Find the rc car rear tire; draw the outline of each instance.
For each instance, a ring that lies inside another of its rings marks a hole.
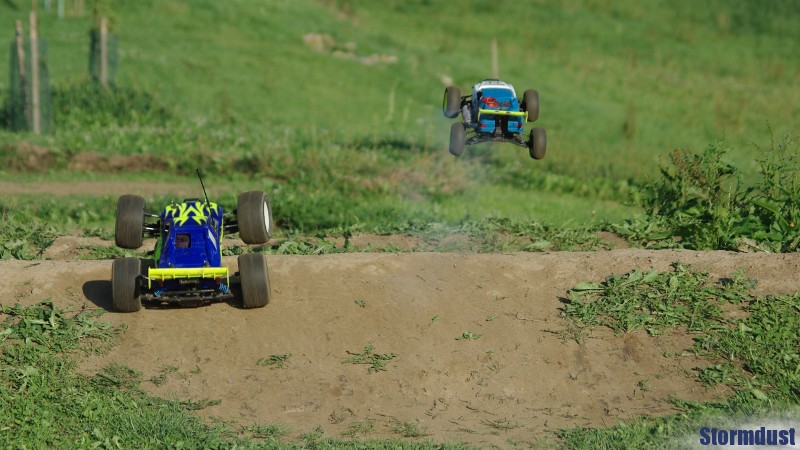
[[[270,288],[266,258],[263,254],[257,253],[248,253],[238,256],[238,262],[243,304],[244,308],[258,308],[266,306],[269,302]]]
[[[123,195],[118,198],[115,226],[115,242],[118,247],[129,249],[136,249],[142,246],[143,242],[143,234],[145,207],[145,202],[144,198],[134,195]]]
[[[448,118],[455,118],[461,110],[461,95],[460,88],[456,86],[448,86],[444,92],[443,105],[443,114]]]
[[[531,130],[528,145],[531,158],[538,160],[544,159],[546,152],[547,139],[546,136],[546,130],[540,127],[536,127]]]
[[[140,288],[138,278],[142,270],[141,262],[138,258],[126,257],[127,258],[115,259],[112,264],[112,307],[114,311],[126,313],[139,311],[141,309]]]
[[[265,192],[259,191],[252,191],[243,193],[238,196],[237,207],[237,220],[241,239],[248,245],[258,245],[267,243],[271,237],[273,232],[273,223],[270,200]]]
[[[450,136],[449,150],[451,154],[458,157],[462,155],[464,151],[466,130],[463,124],[459,122],[452,124]]]
[[[524,91],[522,110],[528,112],[527,122],[533,122],[537,120],[539,116],[539,96],[538,91],[531,89]]]

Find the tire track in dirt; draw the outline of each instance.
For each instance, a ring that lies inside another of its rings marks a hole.
[[[793,293],[800,290],[800,254],[748,254],[721,252],[623,250],[589,253],[454,254],[450,253],[359,253],[317,256],[268,256],[272,294],[271,303],[264,309],[244,310],[228,303],[188,309],[146,309],[134,314],[107,314],[100,319],[128,326],[120,343],[106,355],[87,357],[80,368],[90,374],[111,363],[124,364],[144,372],[146,390],[156,395],[185,400],[222,400],[198,414],[235,420],[241,423],[284,423],[300,434],[321,425],[328,436],[339,437],[357,421],[374,421],[374,432],[357,437],[400,437],[392,431],[398,423],[412,422],[436,441],[462,441],[481,446],[528,442],[563,427],[612,425],[622,418],[672,413],[669,396],[697,400],[717,398],[726,392],[706,389],[695,382],[696,368],[707,364],[691,356],[672,356],[691,346],[691,336],[680,332],[653,337],[640,332],[617,336],[599,329],[579,345],[561,334],[565,324],[560,316],[566,291],[580,281],[596,281],[637,268],[666,270],[676,260],[710,272],[717,279],[740,269],[758,280],[757,294]],[[3,303],[33,303],[49,297],[60,306],[109,308],[111,260],[97,261],[0,261],[3,273],[14,273],[16,281],[0,286]],[[359,353],[370,343],[376,353],[397,353],[384,372],[368,373],[367,366],[342,363],[350,352]],[[258,359],[291,352],[286,369],[257,366]],[[479,340],[455,340],[466,331],[481,336]],[[225,263],[235,271],[236,258],[225,258]],[[641,380],[647,380],[648,390],[638,388]]]

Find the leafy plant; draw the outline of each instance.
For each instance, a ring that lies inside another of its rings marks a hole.
[[[120,257],[134,256],[143,257],[145,254],[119,248],[115,246],[93,245],[86,246],[79,246],[78,249],[80,252],[79,259],[86,260],[112,259]]]
[[[267,358],[262,358],[258,360],[256,364],[260,366],[267,366],[273,368],[286,368],[288,361],[292,355],[291,353],[287,353],[283,354],[278,354],[272,355]]]
[[[795,140],[787,135],[782,142],[776,143],[773,135],[768,149],[757,148],[764,157],[758,161],[761,169],[761,181],[748,191],[748,200],[752,206],[749,208],[745,207],[745,212],[754,223],[751,239],[766,245],[770,250],[782,252],[792,252],[800,250],[800,147]]]
[[[787,399],[796,404],[800,403],[800,373],[797,369],[800,363],[800,337],[796,331],[800,325],[800,295],[759,297],[748,302],[744,309],[747,314],[746,318],[735,321],[732,326],[721,328],[711,335],[695,338],[695,350],[699,353],[721,360],[719,364],[713,365],[701,371],[701,379],[710,384],[723,383],[745,389],[743,393],[766,397],[777,400]]]
[[[703,154],[695,154],[685,150],[674,150],[670,155],[671,166],[662,166],[662,179],[643,190],[640,200],[646,214],[644,218],[632,218],[621,224],[610,225],[612,229],[634,242],[654,248],[679,247],[703,250],[710,249],[751,249],[784,252],[797,251],[800,246],[800,164],[798,144],[789,135],[777,144],[773,135],[769,149],[757,148],[763,156],[758,162],[761,169],[759,181],[753,186],[745,187],[739,170],[724,159],[729,149],[719,144],[710,145]]]
[[[169,365],[163,367],[159,370],[159,374],[154,376],[150,378],[150,382],[157,386],[161,386],[166,383],[169,374],[176,373],[178,370],[178,366]]]
[[[406,438],[415,438],[420,437],[427,436],[426,428],[420,426],[419,421],[396,421],[392,429],[396,433]]]
[[[375,373],[379,371],[385,371],[387,363],[400,355],[393,353],[382,354],[374,353],[374,347],[371,343],[366,345],[363,352],[359,353],[346,352],[351,356],[344,360],[343,363],[360,364],[365,364],[369,366],[368,371],[370,373]]]
[[[198,400],[185,400],[180,402],[180,405],[186,409],[186,410],[193,411],[205,409],[209,407],[219,405],[222,401],[219,399],[209,400],[211,399],[202,399]]]
[[[565,308],[565,315],[570,318],[577,327],[578,335],[586,329],[599,325],[606,326],[617,332],[625,332],[642,329],[653,335],[681,325],[694,332],[703,332],[723,328],[729,321],[723,313],[722,303],[740,303],[749,299],[748,292],[755,283],[740,272],[734,274],[731,279],[716,283],[709,283],[708,274],[677,262],[672,264],[673,272],[643,271],[636,269],[624,275],[610,275],[603,283],[580,283],[568,292],[569,302]]]
[[[54,241],[57,233],[54,228],[34,218],[18,212],[11,211],[4,203],[0,203],[0,259],[12,259],[29,260],[41,258],[43,253]]]
[[[739,235],[742,221],[737,209],[741,201],[740,174],[736,167],[722,160],[728,149],[719,143],[706,147],[705,153],[697,154],[678,149],[672,151],[669,156],[671,166],[661,166],[662,179],[643,194],[642,204],[649,219],[662,229],[647,236],[649,240],[660,241],[658,246],[670,246],[671,242],[663,239],[678,236],[681,246],[696,249],[727,249],[736,247],[735,238]]]
[[[464,331],[462,334],[455,338],[457,340],[477,340],[481,338],[481,335],[473,333],[474,332],[468,331]]]
[[[82,236],[87,237],[97,237],[109,241],[114,239],[114,233],[104,228],[99,227],[95,226],[88,226],[83,228]]]
[[[288,425],[280,424],[254,424],[244,428],[244,431],[250,434],[255,438],[262,439],[266,439],[271,438],[276,439],[287,435],[292,430]]]
[[[349,437],[354,437],[358,435],[368,434],[374,431],[375,425],[375,421],[372,419],[368,419],[363,421],[355,421],[349,426],[348,430],[342,433],[342,436]]]

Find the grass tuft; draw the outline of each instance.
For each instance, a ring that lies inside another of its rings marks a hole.
[[[685,448],[690,441],[696,444],[698,429],[711,424],[730,424],[731,429],[758,418],[764,423],[784,414],[794,418],[800,403],[800,375],[797,370],[800,359],[800,337],[796,331],[800,325],[800,294],[754,298],[750,293],[755,283],[740,272],[712,284],[707,274],[676,263],[670,272],[636,270],[624,275],[613,275],[602,283],[581,283],[570,291],[570,302],[564,310],[576,338],[598,326],[606,326],[617,332],[645,329],[651,334],[666,333],[673,329],[685,329],[696,334],[692,351],[710,361],[709,365],[698,370],[698,380],[709,385],[723,384],[733,389],[733,394],[720,402],[698,403],[672,399],[672,403],[682,412],[675,415],[657,418],[644,417],[625,422],[613,427],[596,429],[579,427],[562,430],[557,433],[565,448]],[[649,379],[642,379],[636,385],[644,391],[650,388]]]
[[[385,371],[387,363],[400,355],[393,353],[388,353],[384,354],[374,353],[374,347],[371,343],[366,345],[363,352],[359,353],[347,352],[351,356],[345,359],[342,363],[359,364],[364,364],[369,366],[368,371],[370,373],[375,373],[379,371]]]

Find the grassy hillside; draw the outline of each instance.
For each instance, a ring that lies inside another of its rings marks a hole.
[[[520,88],[537,87],[542,97],[541,124],[550,130],[550,156],[533,168],[568,174],[637,178],[654,173],[659,155],[675,147],[700,148],[720,138],[736,149],[732,157],[751,166],[752,143],[765,143],[768,121],[779,135],[792,130],[800,117],[800,90],[793,81],[800,72],[800,33],[796,26],[800,11],[795,1],[762,3],[741,1],[690,2],[538,2],[424,1],[371,2],[367,1],[222,2],[198,1],[98,1],[98,8],[110,12],[120,40],[119,83],[146,88],[187,118],[254,126],[266,131],[259,139],[270,139],[292,130],[317,134],[324,141],[352,142],[366,139],[443,150],[449,125],[439,112],[442,88],[451,80],[466,90],[474,82],[491,75],[490,41],[498,39],[500,76]],[[85,74],[90,17],[60,19],[42,12],[41,33],[49,42],[51,78],[56,82]],[[0,27],[11,32],[13,20],[26,17],[20,1],[1,4]],[[331,36],[324,51],[314,51],[302,39],[311,32]],[[375,54],[397,59],[373,64]],[[503,145],[497,149],[531,163]],[[7,58],[0,58],[0,73],[7,73]]]
[[[99,0],[88,4],[85,16],[60,18],[40,9],[40,33],[48,42],[48,61],[56,104],[56,130],[51,136],[37,137],[0,130],[0,155],[17,171],[87,168],[67,163],[79,153],[156,155],[156,162],[135,160],[131,168],[188,175],[199,162],[228,180],[242,172],[249,187],[280,190],[299,205],[327,204],[330,211],[362,210],[360,218],[400,210],[399,216],[453,221],[490,215],[559,223],[620,219],[636,211],[624,205],[633,185],[656,174],[660,160],[673,148],[699,150],[722,138],[731,149],[725,156],[752,178],[757,171],[758,146],[767,147],[771,137],[795,132],[800,114],[800,89],[793,81],[800,72],[799,5],[791,1],[655,2],[536,1],[527,2],[363,1],[127,1]],[[446,153],[450,121],[440,115],[443,86],[452,83],[467,91],[473,82],[491,76],[490,49],[493,38],[498,41],[500,77],[523,89],[533,87],[540,91],[542,108],[539,124],[548,129],[548,157],[537,163],[513,145],[470,146],[467,156],[457,160]],[[85,76],[93,8],[109,16],[120,43],[118,84],[124,91],[114,99],[98,100],[102,95],[79,88]],[[42,168],[19,163],[23,140],[46,149],[54,162]],[[27,18],[27,3],[15,0],[0,4],[0,28],[12,31],[14,20]],[[1,76],[0,99],[8,89],[7,77]],[[8,57],[1,57],[0,74],[8,72]],[[111,170],[99,162],[88,170]],[[336,221],[359,220],[352,214]]]

